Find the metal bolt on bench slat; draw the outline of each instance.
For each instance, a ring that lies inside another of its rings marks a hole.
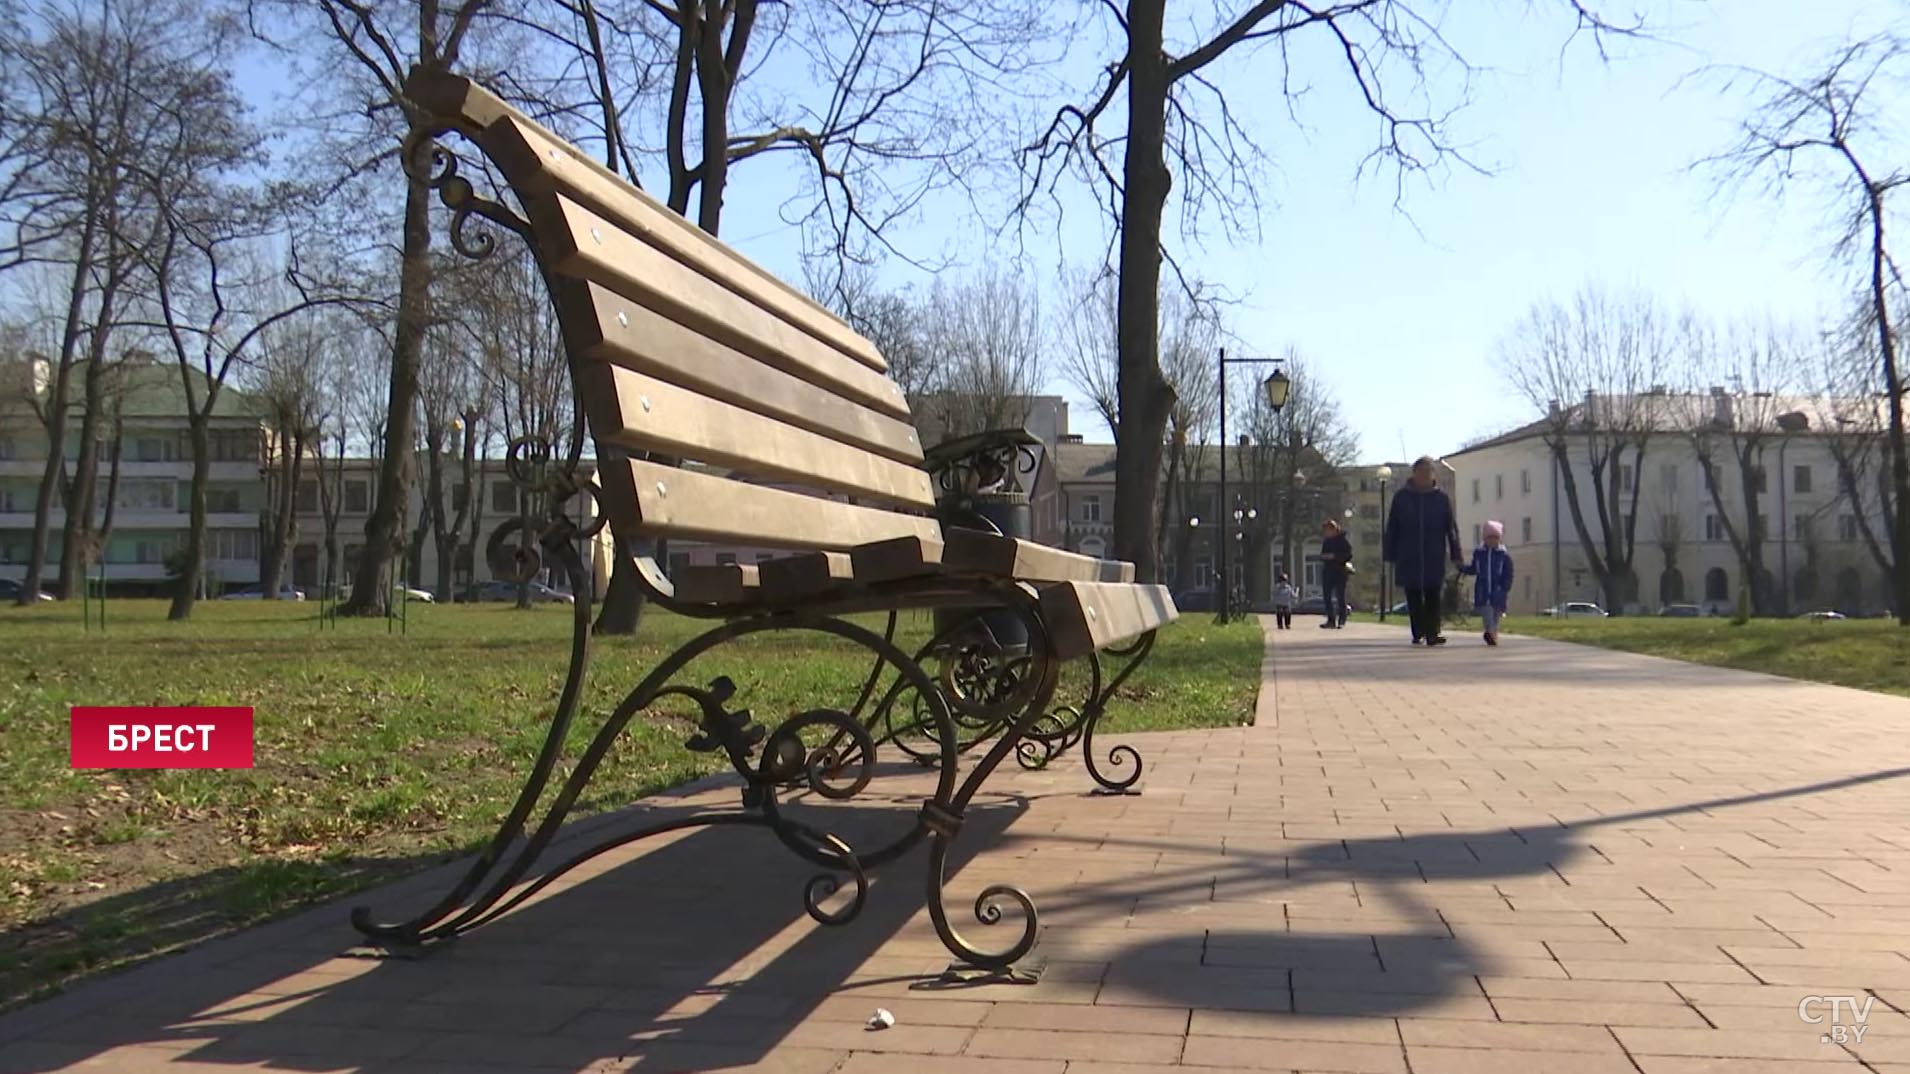
[[[617,320],[620,326],[628,327],[629,322],[627,312],[620,310],[617,315]]]

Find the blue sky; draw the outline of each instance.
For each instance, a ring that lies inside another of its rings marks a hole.
[[[1560,56],[1570,26],[1553,3],[1465,3],[1445,27],[1470,61],[1488,66],[1452,130],[1494,174],[1484,177],[1462,170],[1410,189],[1402,212],[1394,210],[1390,177],[1354,182],[1356,164],[1371,144],[1373,125],[1340,78],[1318,71],[1298,129],[1278,110],[1254,124],[1272,159],[1259,240],[1230,243],[1212,230],[1202,247],[1178,247],[1184,265],[1242,295],[1230,325],[1246,349],[1271,355],[1294,343],[1335,389],[1366,456],[1406,457],[1453,450],[1465,439],[1527,420],[1528,406],[1508,390],[1494,357],[1494,342],[1535,300],[1567,296],[1584,283],[1639,287],[1714,315],[1814,321],[1842,300],[1846,278],[1828,263],[1823,205],[1798,191],[1782,206],[1751,191],[1721,204],[1713,176],[1689,171],[1692,161],[1729,143],[1747,100],[1687,76],[1709,64],[1741,64],[1782,72],[1798,72],[1846,33],[1907,12],[1903,4],[1830,0],[1675,0],[1647,8],[1666,41],[1621,44],[1605,63],[1583,38]],[[794,277],[798,273],[791,243],[735,220],[726,237]],[[1082,199],[1058,245],[1070,259],[1092,259],[1100,247],[1090,204]],[[1239,102],[1268,98],[1261,64],[1220,62],[1215,77]],[[906,238],[915,249],[967,244],[926,224]],[[1078,399],[1071,418],[1092,439],[1106,431]]]
[[[1829,265],[1825,204],[1798,192],[1783,206],[1750,191],[1720,203],[1712,176],[1689,170],[1695,160],[1728,144],[1749,100],[1688,77],[1708,64],[1741,64],[1781,72],[1800,73],[1846,34],[1910,15],[1903,0],[1606,0],[1617,13],[1642,7],[1663,40],[1618,44],[1604,62],[1585,38],[1561,51],[1572,27],[1563,0],[1423,0],[1419,11],[1446,11],[1440,28],[1482,72],[1450,131],[1492,175],[1458,169],[1410,187],[1401,212],[1389,174],[1355,183],[1355,167],[1373,144],[1376,128],[1317,34],[1295,45],[1299,73],[1310,86],[1297,127],[1280,104],[1266,57],[1228,56],[1209,69],[1268,153],[1259,236],[1229,237],[1214,223],[1199,245],[1168,239],[1188,271],[1223,284],[1241,300],[1228,317],[1237,350],[1270,355],[1295,345],[1336,393],[1368,459],[1452,452],[1462,441],[1528,420],[1529,406],[1510,391],[1494,356],[1495,342],[1536,300],[1565,297],[1584,284],[1642,288],[1720,318],[1744,316],[1816,323],[1843,300],[1848,275]],[[793,282],[802,282],[798,237],[777,218],[793,173],[758,160],[735,170],[726,202],[724,238]],[[915,255],[954,255],[966,264],[1012,255],[987,247],[984,226],[947,200],[932,204],[894,238]],[[1061,232],[1023,235],[1035,278],[1052,280],[1057,261],[1092,262],[1105,246],[1104,224],[1088,191],[1074,188]],[[1112,45],[1088,39],[1070,57],[1084,99],[1093,69],[1113,55]],[[1096,440],[1108,436],[1090,407],[1075,397],[1074,429]],[[883,282],[897,286],[926,282],[904,264],[884,267]],[[1456,102],[1450,78],[1435,77],[1432,93],[1443,103]],[[1053,101],[1030,109],[1030,123],[1052,114]],[[1074,397],[1057,376],[1050,389]]]

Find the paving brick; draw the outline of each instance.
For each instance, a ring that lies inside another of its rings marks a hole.
[[[1398,1019],[1399,1033],[1407,1047],[1422,1046],[1506,1050],[1542,1050],[1568,1052],[1615,1053],[1620,1051],[1616,1040],[1605,1029],[1579,1024],[1514,1024],[1459,1020],[1408,1018]]]
[[[1407,1050],[1414,1074],[1637,1074],[1631,1061],[1615,1048],[1608,1053],[1572,1052],[1568,1051],[1409,1046]]]
[[[1380,1044],[1394,1044],[1400,1040],[1396,1020],[1386,1017],[1323,1017],[1278,1013],[1208,1010],[1197,1010],[1192,1013],[1190,1033],[1203,1036],[1227,1036],[1285,1040]]]
[[[1358,1074],[1406,1074],[1405,1051],[1397,1044],[1366,1044],[1285,1040],[1272,1047],[1266,1040],[1237,1037],[1212,1037],[1196,1035],[1186,1038],[1183,1062],[1189,1066],[1230,1067],[1260,1070],[1287,1070],[1300,1069]]]
[[[1041,1030],[983,1028],[976,1030],[965,1051],[968,1055],[1005,1058],[1092,1059],[1171,1063],[1180,1058],[1183,1039],[1180,1034],[1166,1035],[1118,1034],[1102,1032],[1074,1032],[1053,1028]]]
[[[1502,1020],[1514,1023],[1557,1023],[1587,1026],[1651,1026],[1675,1028],[1705,1028],[1708,1022],[1695,1010],[1684,1003],[1638,1003],[1592,1000],[1530,999],[1493,997],[1493,1006]]]
[[[1627,1051],[1635,1055],[1660,1055],[1812,1061],[1825,1061],[1827,1052],[1835,1047],[1821,1041],[1816,1027],[1800,1024],[1789,1030],[1758,1031],[1735,1029],[1696,1030],[1637,1027],[1618,1027],[1614,1032]]]

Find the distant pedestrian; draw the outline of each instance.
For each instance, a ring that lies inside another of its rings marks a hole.
[[[1483,638],[1489,646],[1496,646],[1500,621],[1506,610],[1514,576],[1512,555],[1503,548],[1503,524],[1497,520],[1484,523],[1482,544],[1474,551],[1470,565],[1462,569],[1462,573],[1475,576],[1473,605],[1481,616],[1484,626]]]
[[[1277,629],[1291,629],[1293,608],[1297,600],[1297,592],[1286,573],[1282,571],[1277,578],[1273,594],[1273,602]]]
[[[1447,641],[1441,633],[1441,600],[1448,561],[1457,568],[1465,563],[1458,535],[1456,515],[1449,497],[1438,486],[1432,458],[1423,456],[1414,463],[1409,480],[1392,498],[1383,541],[1383,558],[1394,565],[1394,576],[1406,593],[1414,645],[1442,646]]]
[[[1324,620],[1320,627],[1324,629],[1336,629],[1344,626],[1347,618],[1347,581],[1352,568],[1353,547],[1336,520],[1329,518],[1322,524],[1321,575]]]

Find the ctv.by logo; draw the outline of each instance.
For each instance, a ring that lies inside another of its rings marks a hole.
[[[1811,995],[1801,998],[1797,1008],[1800,1019],[1807,1024],[1822,1025],[1829,1018],[1828,1032],[1820,1034],[1820,1043],[1860,1044],[1867,1030],[1867,1017],[1876,999],[1874,995],[1864,995],[1860,1004],[1856,996],[1827,996]],[[1821,1011],[1828,1007],[1828,1015]]]

